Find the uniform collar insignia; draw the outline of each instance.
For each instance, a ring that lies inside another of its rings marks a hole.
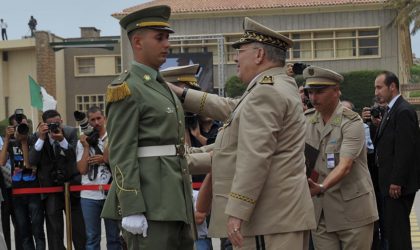
[[[263,79],[258,83],[263,84],[269,84],[273,85],[274,81],[273,83],[273,76],[264,76]]]
[[[149,81],[151,79],[150,75],[146,74],[143,76],[144,80]]]
[[[331,122],[331,125],[338,126],[340,126],[342,120],[341,116],[337,116],[333,117],[333,118]]]

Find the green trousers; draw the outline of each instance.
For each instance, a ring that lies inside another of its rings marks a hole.
[[[136,234],[136,235],[130,233],[123,229],[122,231],[124,240],[127,244],[129,250],[194,250],[194,243],[192,235],[191,226],[183,222],[171,221],[148,221],[147,237],[144,237],[141,235]]]

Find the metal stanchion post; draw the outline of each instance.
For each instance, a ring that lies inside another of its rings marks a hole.
[[[70,184],[69,182],[65,182],[64,186],[65,190],[65,208],[66,220],[67,240],[67,248],[68,250],[72,250],[72,231],[71,216],[71,212],[70,193]]]

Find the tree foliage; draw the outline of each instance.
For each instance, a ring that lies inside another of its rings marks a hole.
[[[242,96],[242,95],[246,89],[246,85],[243,84],[240,79],[236,76],[231,76],[227,81],[225,86],[225,90],[228,97],[232,97],[233,98]]]

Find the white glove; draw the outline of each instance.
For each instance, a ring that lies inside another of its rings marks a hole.
[[[147,233],[148,225],[146,217],[142,214],[138,214],[140,215],[132,215],[125,217],[122,218],[122,227],[129,232],[133,234],[141,234],[144,236],[142,237],[147,237]]]

